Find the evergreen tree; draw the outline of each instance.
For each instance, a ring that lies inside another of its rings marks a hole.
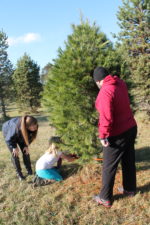
[[[13,75],[14,86],[16,91],[16,99],[20,109],[22,110],[26,110],[30,109],[31,111],[35,111],[40,105],[40,93],[42,89],[42,85],[40,82],[39,67],[27,54],[23,54],[25,55],[19,59],[17,63],[17,67]]]
[[[124,58],[125,63],[129,66],[130,71],[128,79],[132,82],[132,94],[134,97],[134,102],[137,110],[144,110],[150,113],[150,55],[150,37],[149,39],[150,31],[150,2],[147,0],[123,0],[123,5],[119,8],[118,17],[119,23],[121,30],[118,36],[120,42],[122,46],[121,47]]]
[[[41,81],[43,85],[46,83],[48,77],[48,73],[49,73],[52,67],[52,64],[50,63],[48,63],[42,70],[40,77],[41,77]]]
[[[12,71],[12,65],[9,59],[8,58],[7,50],[8,46],[7,40],[8,38],[4,32],[2,31],[0,31],[0,105],[3,119],[5,119],[7,117],[6,114],[6,102],[9,98],[10,92],[11,79]]]
[[[114,61],[109,64],[105,59],[110,57],[110,52],[113,52],[112,45],[106,37],[104,33],[100,32],[99,28],[94,23],[92,26],[87,22],[81,21],[81,25],[72,25],[73,33],[70,35],[65,43],[65,50],[59,49],[58,52],[58,57],[55,61],[51,71],[49,74],[47,82],[44,89],[43,102],[48,109],[50,114],[50,120],[52,124],[56,129],[56,133],[61,136],[63,143],[61,147],[64,150],[70,149],[69,150],[82,156],[84,160],[88,159],[99,150],[98,147],[100,144],[98,139],[97,128],[98,115],[97,115],[94,104],[98,91],[92,77],[94,68],[100,65],[104,67],[107,63],[108,69],[112,68],[115,74],[115,66],[118,70],[118,64],[113,67]],[[116,57],[114,53],[112,57]]]

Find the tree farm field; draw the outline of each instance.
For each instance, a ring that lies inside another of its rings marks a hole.
[[[121,225],[150,225],[150,171],[150,136],[149,138],[150,124],[143,113],[138,113],[135,115],[138,125],[138,136],[136,144],[137,189],[137,193],[135,197],[127,197],[120,195],[117,191],[117,187],[121,185],[121,170],[119,166],[116,176],[114,191],[114,202],[112,208],[107,209],[94,203],[92,199],[92,196],[98,193],[101,186],[101,181],[102,163],[96,163],[94,160],[86,164],[82,164],[77,161],[70,163],[63,162],[63,165],[61,170],[64,178],[63,181],[44,186],[36,187],[34,188],[32,184],[32,180],[34,176],[27,177],[25,181],[19,181],[16,177],[15,172],[10,159],[10,154],[4,142],[1,130],[1,123],[0,126],[0,169],[1,173],[0,180],[0,225]],[[44,152],[48,146],[48,140],[50,136],[55,134],[55,130],[50,125],[46,113],[41,110],[38,114],[34,115],[39,120],[39,130],[37,139],[30,145],[30,153],[32,165],[34,171],[36,161]],[[14,105],[8,109],[8,114],[11,118],[20,115]],[[23,164],[21,154],[20,157],[21,163],[24,175],[26,175],[26,171]]]

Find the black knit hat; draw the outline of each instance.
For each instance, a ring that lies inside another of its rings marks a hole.
[[[93,77],[95,82],[103,80],[107,75],[109,75],[108,71],[103,67],[98,67],[94,70]]]

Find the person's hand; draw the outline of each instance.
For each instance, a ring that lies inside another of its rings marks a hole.
[[[76,160],[76,158],[69,156],[68,159],[69,162],[72,162]]]
[[[13,148],[13,152],[12,153],[14,157],[18,157],[19,155],[19,149],[17,148]]]
[[[79,159],[79,157],[75,154],[70,154],[68,155],[74,159]]]
[[[76,157],[75,154],[69,154],[65,155],[63,152],[61,156],[62,159],[66,159],[67,161],[72,162],[78,159],[77,155]]]
[[[102,139],[100,140],[103,147],[108,147],[109,145],[109,143],[107,139]]]
[[[25,152],[26,155],[30,154],[29,153],[29,148],[28,147],[24,147],[23,152]]]

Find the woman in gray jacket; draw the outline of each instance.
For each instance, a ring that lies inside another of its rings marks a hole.
[[[19,157],[19,149],[22,153],[23,157],[23,161],[28,173],[28,175],[32,175],[32,171],[30,158],[29,151],[28,147],[31,142],[36,138],[38,129],[38,123],[36,119],[34,117],[26,115],[26,116],[14,118],[5,122],[2,127],[2,131],[4,136],[5,141],[11,154],[11,159],[16,170],[17,175],[20,181],[26,178],[23,176],[20,164]]]

